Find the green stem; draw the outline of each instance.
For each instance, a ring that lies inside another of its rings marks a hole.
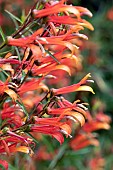
[[[2,43],[0,47],[0,49],[4,48],[6,45],[6,41]]]
[[[66,150],[67,150],[68,146],[68,144],[67,143],[63,144],[59,149],[59,152],[58,153],[53,159],[50,164],[48,168],[49,170],[53,170],[56,166],[59,161],[64,155]]]

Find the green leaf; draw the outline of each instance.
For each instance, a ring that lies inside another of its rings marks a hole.
[[[0,25],[0,33],[3,40],[5,43],[5,36],[1,27]]]
[[[18,167],[14,167],[13,165],[9,164],[8,170],[19,170]]]
[[[76,151],[77,152],[70,150],[72,151],[67,151],[65,155],[67,156],[71,156],[74,157],[72,156],[76,157],[88,154],[89,153],[92,151],[92,148],[88,147],[86,148],[84,148],[80,150]]]
[[[1,170],[5,170],[5,167],[1,164],[0,163],[0,168]]]
[[[26,76],[26,74],[22,69],[22,73],[21,84],[23,82]]]
[[[28,132],[26,134],[31,137],[34,141],[36,143],[39,145],[39,143],[35,137],[33,136]]]
[[[50,138],[47,137],[49,136],[43,135],[42,137],[42,141],[45,146],[47,146],[48,151],[50,152],[54,152],[54,149],[52,145],[51,146]]]
[[[21,19],[20,19],[13,14],[6,10],[5,10],[10,16],[12,18],[16,20],[21,23],[22,23]]]
[[[60,63],[55,56],[51,54],[48,50],[44,50],[57,62],[59,65]]]
[[[21,58],[20,53],[17,47],[15,47],[15,50],[19,59],[20,62],[21,60]]]
[[[58,162],[63,156],[68,146],[67,143],[64,143],[59,149],[59,150],[58,154],[54,157],[50,164],[48,169],[51,170],[53,170],[57,164]]]
[[[9,77],[9,73],[8,75],[6,71],[4,71],[1,67],[0,70],[8,77]]]
[[[25,13],[25,9],[24,10],[23,8],[21,17],[21,21],[23,24],[26,19]]]
[[[5,51],[0,53],[0,57],[3,55],[8,53],[12,51],[13,50],[7,50],[9,51]]]
[[[22,25],[22,23],[21,19],[20,19],[8,11],[6,10],[4,11],[8,13],[10,17],[13,21],[17,29],[19,27],[17,21],[21,23]]]
[[[29,117],[29,115],[23,103],[22,104],[22,100],[21,102],[21,104],[18,100],[16,101],[19,106],[20,106],[27,117],[28,119]],[[19,99],[21,100],[20,98]]]

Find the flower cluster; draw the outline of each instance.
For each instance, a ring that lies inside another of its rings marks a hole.
[[[72,137],[71,133],[73,121],[79,128],[83,126],[82,131],[90,133],[89,137],[93,137],[91,133],[95,128],[97,129],[101,127],[103,128],[103,124],[94,120],[85,124],[85,120],[89,117],[86,107],[86,103],[83,103],[78,99],[73,102],[68,101],[63,94],[79,91],[88,91],[94,93],[93,89],[89,86],[89,82],[93,81],[88,79],[91,77],[90,73],[77,83],[77,84],[62,86],[63,82],[61,82],[60,88],[52,88],[47,85],[48,80],[59,80],[59,74],[57,75],[52,74],[53,72],[62,71],[67,75],[72,75],[74,64],[76,66],[79,60],[79,45],[82,39],[88,40],[86,35],[79,33],[85,27],[93,31],[93,26],[81,16],[85,15],[92,16],[91,12],[85,8],[77,6],[66,5],[66,1],[63,0],[59,1],[50,1],[39,5],[39,10],[35,9],[36,5],[32,9],[24,22],[15,33],[8,37],[4,44],[0,47],[4,49],[4,46],[13,47],[15,52],[13,53],[9,52],[2,58],[0,58],[0,66],[1,72],[4,76],[4,79],[0,81],[0,98],[1,104],[0,109],[0,154],[5,153],[9,155],[16,152],[23,152],[31,155],[33,154],[32,147],[34,147],[34,138],[31,137],[34,132],[50,135],[58,140],[61,145],[64,141],[64,135],[67,137]],[[92,142],[86,139],[87,135],[81,134],[75,138],[76,141],[83,142],[82,147],[83,147]],[[76,150],[79,146],[74,147],[74,138],[69,145]],[[32,31],[31,28],[35,22],[37,23],[36,27]],[[90,123],[93,125],[89,132]],[[108,129],[110,125],[106,124],[106,129]],[[73,65],[68,62],[74,62]],[[93,138],[93,143],[96,143]]]

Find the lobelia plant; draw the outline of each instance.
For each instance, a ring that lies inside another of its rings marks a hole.
[[[81,80],[76,84],[68,85],[68,81],[65,87],[61,85],[65,82],[61,82],[59,87],[59,81],[62,81],[63,76],[73,74],[73,67],[76,67],[77,63],[79,60],[79,45],[83,38],[87,41],[88,37],[80,32],[85,27],[93,31],[93,26],[81,16],[86,15],[92,17],[91,12],[85,8],[77,6],[67,5],[65,0],[60,1],[45,1],[39,2],[37,1],[17,30],[11,35],[6,38],[5,39],[1,28],[1,35],[4,40],[0,47],[5,53],[6,48],[10,48],[10,52],[6,52],[8,54],[1,53],[0,64],[0,72],[1,76],[0,85],[0,153],[2,154],[6,153],[8,157],[17,152],[28,153],[31,157],[33,153],[32,147],[34,147],[36,139],[34,134],[39,133],[49,135],[57,139],[61,145],[64,141],[64,135],[71,138],[72,129],[77,129],[77,133],[69,143],[69,147],[76,151],[77,150],[85,147],[91,144],[97,146],[99,143],[92,132],[99,129],[109,129],[110,117],[103,118],[106,116],[102,113],[97,117],[93,118],[87,110],[87,103],[84,103],[78,99],[72,102],[68,100],[66,94],[73,92],[86,91],[94,93],[93,89],[89,85],[89,83],[94,81],[89,79],[91,77],[90,72]],[[8,170],[8,163],[4,160],[0,160],[0,164]],[[19,21],[19,19],[12,14],[8,13],[12,18]],[[50,81],[57,82],[54,87],[51,85]],[[87,118],[87,123],[84,122]],[[55,72],[59,74],[54,75]]]

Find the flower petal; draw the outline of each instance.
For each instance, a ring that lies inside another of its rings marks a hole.
[[[17,100],[17,94],[11,89],[8,88],[3,91],[6,93],[15,101]]]
[[[57,132],[51,135],[55,138],[57,139],[55,140],[58,140],[61,145],[64,141],[64,138],[62,134],[59,132]]]
[[[84,131],[87,132],[91,132],[96,130],[103,129],[107,130],[110,129],[110,125],[108,123],[95,121],[91,121],[91,122],[86,123],[83,128]]]
[[[95,93],[91,87],[86,85],[84,85],[79,87],[74,91],[88,91],[93,93],[94,95]]]
[[[57,65],[55,68],[55,70],[60,69],[66,71],[71,77],[71,71],[69,67],[65,65]]]
[[[15,148],[14,152],[22,152],[30,155],[31,157],[33,155],[33,151],[31,150],[32,149],[26,146],[19,146]]]
[[[64,5],[60,3],[56,4],[52,6],[51,6],[48,8],[40,10],[35,10],[37,9],[33,10],[33,14],[34,18],[38,18],[46,16],[57,13],[62,12],[68,12],[72,13],[78,17],[80,17],[80,13],[79,12],[74,6]]]

